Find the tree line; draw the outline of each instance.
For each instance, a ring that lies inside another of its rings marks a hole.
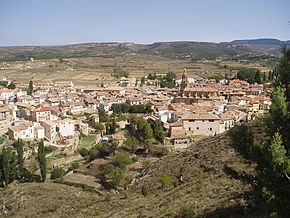
[[[152,111],[152,105],[150,104],[146,104],[130,105],[126,103],[122,103],[120,104],[113,104],[111,107],[112,111],[117,114],[128,113],[151,113]]]
[[[16,180],[23,181],[29,180],[32,175],[27,170],[24,166],[24,143],[21,139],[19,139],[12,144],[14,145],[9,147],[5,146],[3,147],[0,153],[0,180],[1,186],[6,187],[12,182]],[[37,158],[39,165],[41,177],[41,181],[45,183],[46,177],[46,157],[45,159],[46,152],[44,148],[44,142],[40,141],[38,144],[38,154]]]
[[[244,80],[251,84],[257,83],[260,84],[261,82],[261,74],[260,70],[251,68],[243,68],[239,70],[237,74],[237,78],[241,80]]]

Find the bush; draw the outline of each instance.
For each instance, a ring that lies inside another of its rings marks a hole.
[[[148,194],[148,188],[145,184],[142,188],[142,194],[143,196],[147,196]]]
[[[79,168],[79,163],[77,162],[73,162],[69,168],[68,167],[68,172],[73,170]]]
[[[101,123],[96,123],[94,126],[94,127],[96,130],[97,131],[101,131],[105,130],[105,128],[103,124]]]
[[[84,157],[88,156],[89,152],[89,150],[85,148],[82,148],[79,152],[82,157]]]
[[[151,146],[150,149],[150,153],[156,156],[160,157],[168,155],[169,151],[169,149],[165,147],[155,146]]]
[[[4,143],[5,140],[4,137],[0,136],[0,145]]]
[[[46,154],[48,154],[52,152],[53,152],[53,148],[49,147],[45,147],[44,149]]]
[[[195,211],[193,207],[191,206],[184,206],[184,208],[183,206],[176,217],[181,218],[191,218],[195,217]]]
[[[134,163],[138,161],[140,159],[136,156],[135,155],[132,159],[132,160]]]
[[[167,188],[171,186],[172,182],[171,177],[167,174],[165,173],[161,176],[160,181],[162,188]]]
[[[116,145],[112,143],[106,142],[101,142],[92,147],[92,148],[89,152],[89,160],[91,161],[98,158],[103,158],[113,153],[116,149]]]
[[[57,167],[53,169],[51,175],[51,179],[53,180],[62,178],[65,174],[65,171],[61,168]]]
[[[133,162],[128,153],[124,151],[120,151],[120,153],[119,151],[115,157],[114,164],[119,167],[121,168],[125,168],[128,165],[132,163],[133,163]]]
[[[149,160],[144,160],[142,163],[142,167],[145,169],[149,168],[151,165],[151,161]]]

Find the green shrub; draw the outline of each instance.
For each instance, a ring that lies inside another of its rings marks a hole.
[[[48,154],[52,152],[53,152],[53,148],[49,147],[44,147],[45,153]]]
[[[165,173],[161,176],[160,181],[162,188],[167,188],[171,186],[172,182],[171,177],[167,174]]]
[[[145,184],[142,188],[142,194],[143,196],[147,196],[148,194],[148,188]]]
[[[79,152],[82,157],[86,157],[89,153],[89,150],[85,148],[82,148]]]
[[[75,162],[74,161],[68,169],[68,172],[73,170],[79,168],[79,163]]]
[[[0,145],[4,143],[5,140],[3,136],[0,136]]]
[[[132,163],[133,163],[133,162],[128,153],[124,151],[120,151],[120,153],[119,151],[115,157],[114,164],[119,167],[121,168],[125,168],[128,165]]]
[[[65,174],[65,171],[61,168],[57,167],[53,169],[51,175],[51,179],[53,180],[62,178]]]
[[[149,160],[143,160],[142,165],[143,168],[146,169],[150,167],[151,165],[151,161]]]
[[[179,212],[177,216],[175,217],[182,218],[191,218],[195,217],[195,211],[193,207],[191,206],[187,206],[189,205],[182,207]]]

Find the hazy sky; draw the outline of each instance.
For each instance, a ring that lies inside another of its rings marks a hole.
[[[261,38],[276,38],[284,40],[290,40],[290,0],[0,0],[0,45],[40,45],[63,44],[86,42],[123,42],[150,43],[160,41],[209,41],[213,42],[230,41],[236,39]]]

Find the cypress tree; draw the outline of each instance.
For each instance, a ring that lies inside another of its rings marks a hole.
[[[23,149],[23,141],[20,139],[18,139],[17,144],[17,153],[18,165],[19,177],[22,178],[24,174],[24,164]]]
[[[263,76],[263,81],[266,81],[266,73],[264,71]]]
[[[1,166],[2,176],[3,178],[2,183],[6,188],[9,183],[9,161],[10,157],[8,149],[4,147],[2,150]]]
[[[33,91],[33,82],[34,81],[30,80],[27,92],[28,95],[32,95]]]
[[[46,161],[45,152],[44,143],[42,139],[38,145],[38,159],[40,171],[41,172],[42,182],[45,182],[46,178]]]

